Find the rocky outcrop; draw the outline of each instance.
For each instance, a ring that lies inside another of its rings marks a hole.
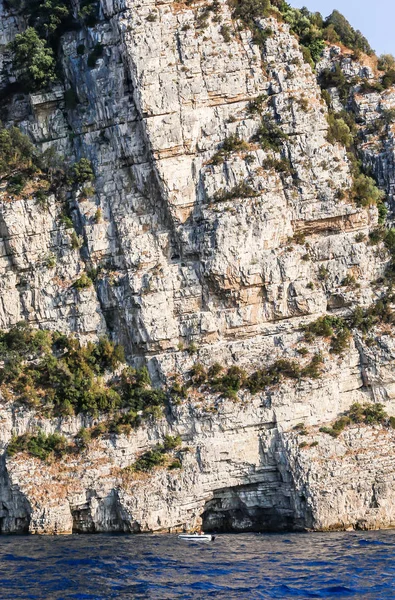
[[[327,109],[315,76],[286,25],[271,18],[261,24],[273,32],[260,49],[247,29],[239,31],[226,2],[219,2],[210,14],[202,4],[126,0],[122,3],[102,2],[100,23],[62,35],[61,52],[64,81],[48,93],[14,97],[8,102],[7,124],[18,124],[43,149],[51,147],[71,160],[89,157],[96,173],[94,194],[87,198],[75,191],[60,199],[50,198],[48,208],[38,208],[34,199],[13,198],[0,189],[1,278],[0,326],[6,329],[23,318],[36,326],[76,333],[83,341],[107,333],[125,346],[131,364],[147,363],[154,382],[167,384],[176,373],[184,377],[194,362],[235,364],[250,371],[272,363],[277,358],[298,358],[303,365],[318,350],[325,358],[322,378],[278,386],[256,396],[240,391],[238,402],[194,390],[180,405],[170,404],[165,419],[147,423],[127,436],[114,434],[92,442],[87,450],[49,465],[20,454],[2,465],[0,527],[3,532],[62,533],[93,531],[156,531],[203,527],[218,530],[329,529],[340,527],[385,527],[393,524],[393,433],[385,428],[353,427],[336,440],[317,432],[319,425],[333,420],[357,401],[383,402],[390,414],[395,409],[391,340],[383,329],[374,351],[357,335],[343,358],[330,354],[326,340],[314,340],[307,358],[300,358],[301,326],[323,314],[347,315],[358,306],[367,307],[380,295],[371,283],[382,275],[390,258],[384,247],[366,244],[367,235],[377,224],[377,208],[358,208],[350,197],[351,169],[344,147],[327,142]],[[3,400],[0,438],[4,449],[13,434],[40,429],[73,435],[92,418],[47,419]],[[159,468],[149,475],[132,473],[127,469],[139,455],[162,440],[165,434],[180,435],[183,443],[178,455],[182,469]],[[0,45],[1,86],[14,82],[6,45],[23,24],[1,4]],[[255,137],[265,116],[283,132],[279,144],[265,147]],[[393,176],[392,161],[379,152],[372,161],[390,195]],[[88,267],[102,267],[94,287],[76,291],[72,283]],[[346,58],[342,67],[349,76],[371,77],[372,72]],[[222,143],[231,138],[245,141],[220,160],[215,160]],[[68,205],[80,247],[76,246],[60,215]],[[293,428],[302,421],[307,426],[309,443],[318,440],[318,446],[300,448],[302,438]],[[366,121],[375,99],[353,97]],[[103,54],[89,67],[87,56],[97,42],[103,45]],[[63,93],[71,88],[78,101],[70,108]],[[328,50],[321,67],[332,65],[333,55]],[[183,350],[192,342],[198,347],[196,356]],[[223,26],[229,27],[230,39],[225,39]]]

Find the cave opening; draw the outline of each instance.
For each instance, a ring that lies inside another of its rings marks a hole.
[[[296,514],[292,495],[279,487],[268,486],[267,483],[255,483],[216,490],[212,499],[206,502],[202,516],[203,531],[230,532],[267,532],[300,531],[305,529],[303,521]]]

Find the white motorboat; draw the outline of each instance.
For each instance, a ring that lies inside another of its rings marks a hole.
[[[204,541],[208,542],[209,541],[214,541],[215,538],[216,537],[210,534],[198,533],[194,533],[192,534],[180,534],[179,533],[178,538],[185,541],[199,542]]]

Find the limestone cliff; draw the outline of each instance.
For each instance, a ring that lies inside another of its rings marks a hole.
[[[60,38],[61,80],[42,92],[8,94],[3,118],[6,125],[18,125],[42,151],[50,147],[73,162],[87,156],[95,171],[94,192],[87,197],[79,191],[69,191],[65,198],[49,197],[47,206],[39,207],[35,197],[14,197],[0,187],[0,328],[8,329],[23,319],[35,327],[74,333],[85,343],[105,334],[123,345],[131,365],[147,364],[153,382],[162,388],[187,379],[194,364],[237,366],[250,373],[280,359],[297,360],[303,369],[318,351],[323,361],[319,378],[286,379],[254,394],[242,388],[235,400],[204,386],[191,387],[182,401],[169,398],[163,418],[148,420],[128,434],[109,434],[91,441],[83,451],[46,464],[25,454],[5,456],[10,437],[39,429],[48,432],[60,431],[71,440],[82,426],[90,427],[102,419],[87,415],[53,418],[4,397],[0,408],[2,449],[0,528],[1,532],[66,533],[73,531],[155,531],[193,528],[202,521],[206,529],[232,530],[323,529],[355,527],[386,527],[395,524],[394,496],[395,432],[385,425],[353,424],[336,438],[318,430],[358,403],[382,403],[388,414],[395,414],[394,352],[390,324],[376,322],[368,337],[354,326],[345,352],[331,353],[327,337],[314,336],[306,351],[302,328],[326,314],[347,319],[358,310],[368,309],[383,297],[383,284],[374,285],[386,272],[392,260],[383,236],[373,244],[369,234],[378,230],[378,207],[354,201],[352,165],[344,146],[328,136],[328,111],[317,78],[323,71],[339,68],[349,83],[348,107],[356,114],[361,140],[358,152],[385,192],[392,216],[395,174],[392,124],[385,124],[380,140],[368,126],[395,105],[395,87],[367,94],[352,78],[378,79],[367,58],[351,58],[348,51],[329,43],[313,71],[288,25],[273,15],[259,21],[259,29],[271,32],[260,45],[249,28],[240,28],[228,3],[102,0],[96,24],[65,31]],[[0,2],[0,86],[8,91],[16,79],[8,43],[27,26],[19,10]],[[127,470],[139,456],[162,441],[165,435],[181,436],[182,446],[175,452],[181,468],[138,473]],[[72,285],[88,268],[101,267],[94,286],[79,289]],[[73,243],[70,227],[60,218],[66,202],[80,244]],[[262,145],[262,127],[267,123],[275,143]],[[333,108],[340,102],[336,86],[328,87]],[[88,55],[100,43],[101,53],[92,65]],[[221,153],[225,141],[233,140],[233,147]],[[76,102],[67,102],[68,90],[73,90]]]

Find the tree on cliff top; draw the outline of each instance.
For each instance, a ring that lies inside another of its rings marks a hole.
[[[354,30],[346,18],[338,11],[334,10],[326,20],[324,26],[330,31],[335,31],[341,43],[354,50],[360,50],[370,55],[374,53],[367,40],[360,31]]]

